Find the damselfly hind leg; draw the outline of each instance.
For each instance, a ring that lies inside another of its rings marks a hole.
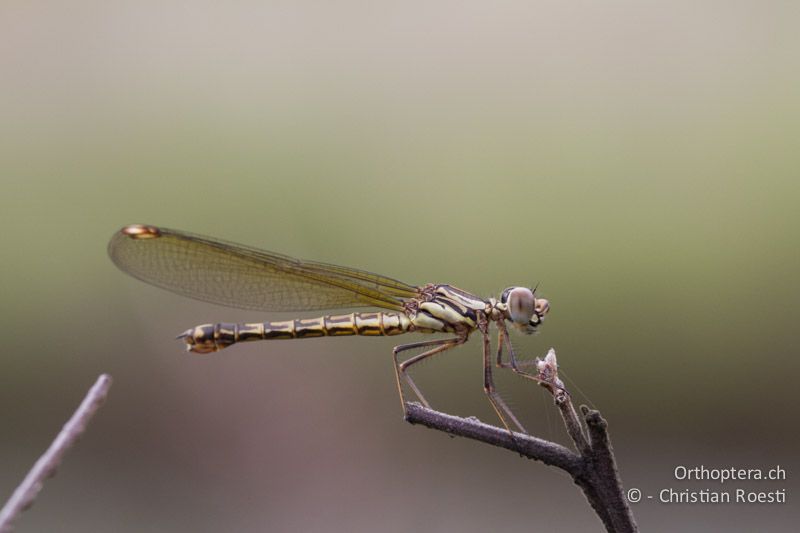
[[[416,396],[425,407],[430,408],[429,404],[411,377],[408,373],[409,367],[423,360],[464,343],[467,339],[466,336],[446,339],[440,339],[429,341],[419,342],[396,346],[393,350],[393,356],[396,378],[396,382],[403,412],[406,413],[406,407],[402,384],[402,379],[410,386]],[[434,347],[402,362],[398,359],[399,354],[405,351],[425,347]]]

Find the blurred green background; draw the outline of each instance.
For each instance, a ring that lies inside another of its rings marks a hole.
[[[9,2],[0,5],[0,221],[3,346],[0,367],[0,500],[7,498],[101,371],[115,378],[109,401],[33,507],[18,522],[18,531],[597,531],[601,526],[567,475],[497,449],[403,423],[389,355],[395,339],[322,339],[241,346],[207,358],[184,354],[174,335],[197,323],[281,318],[198,303],[149,287],[118,272],[105,255],[111,233],[129,222],[165,225],[308,258],[367,269],[413,283],[448,282],[488,297],[513,284],[536,284],[553,308],[539,336],[513,339],[528,358],[554,347],[578,402],[592,402],[608,418],[624,483],[655,495],[661,488],[788,489],[785,505],[666,505],[648,501],[633,507],[643,531],[794,531],[800,515],[796,502],[798,369],[800,101],[800,10],[796,2],[173,2]],[[494,422],[481,388],[479,342],[473,342],[416,372],[434,407]],[[569,443],[544,392],[503,374],[499,384],[534,434]],[[783,483],[687,483],[671,478],[675,465],[716,467],[786,467],[790,479]]]

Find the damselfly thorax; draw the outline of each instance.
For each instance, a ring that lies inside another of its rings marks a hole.
[[[305,311],[337,308],[376,307],[387,311],[324,315],[318,318],[252,323],[219,323],[196,326],[180,335],[188,350],[198,353],[214,352],[238,343],[252,341],[360,335],[365,336],[390,336],[413,332],[424,333],[448,333],[450,337],[395,346],[393,353],[397,383],[402,405],[405,411],[404,381],[425,406],[430,406],[407,371],[418,362],[466,342],[472,332],[479,331],[483,338],[484,390],[503,424],[510,430],[509,420],[521,431],[526,431],[494,388],[488,324],[495,323],[499,332],[495,364],[538,382],[537,377],[524,371],[517,361],[509,339],[506,322],[524,333],[534,333],[549,310],[549,301],[538,297],[528,287],[512,287],[505,290],[499,299],[482,298],[447,284],[431,284],[415,287],[390,278],[360,270],[322,263],[295,259],[284,255],[175,230],[144,225],[129,225],[115,234],[109,244],[109,256],[120,269],[145,282],[192,298],[233,307],[264,311]],[[401,362],[400,353],[417,348],[427,348],[421,353]],[[509,350],[510,361],[506,364],[502,359],[504,345]]]

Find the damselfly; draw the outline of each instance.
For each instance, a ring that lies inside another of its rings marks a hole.
[[[180,231],[146,225],[128,225],[112,236],[108,249],[111,260],[124,272],[153,285],[196,299],[238,308],[265,311],[305,311],[337,308],[376,307],[389,311],[327,315],[319,318],[257,323],[219,323],[196,326],[180,335],[188,350],[198,353],[215,352],[236,343],[259,340],[292,339],[350,335],[389,336],[412,332],[452,334],[448,338],[398,345],[393,350],[394,368],[402,407],[406,407],[402,383],[406,383],[424,406],[430,406],[408,372],[414,364],[466,342],[473,331],[480,332],[483,342],[483,372],[485,393],[504,425],[510,432],[509,419],[521,432],[526,430],[497,392],[493,381],[489,326],[493,322],[499,331],[495,363],[537,382],[537,377],[524,371],[512,348],[506,323],[525,334],[535,333],[550,308],[548,301],[535,295],[535,289],[524,287],[508,287],[498,299],[484,299],[450,285],[436,284],[412,286],[390,278],[360,270],[312,261],[300,260],[279,254]],[[424,352],[401,361],[400,354],[409,350],[425,348]],[[508,348],[510,362],[503,362],[503,346]]]

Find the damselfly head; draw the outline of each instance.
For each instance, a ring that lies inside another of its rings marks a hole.
[[[549,302],[543,298],[536,298],[533,290],[526,287],[510,287],[503,291],[500,301],[506,305],[506,318],[511,321],[513,326],[524,333],[533,334],[549,310]]]

